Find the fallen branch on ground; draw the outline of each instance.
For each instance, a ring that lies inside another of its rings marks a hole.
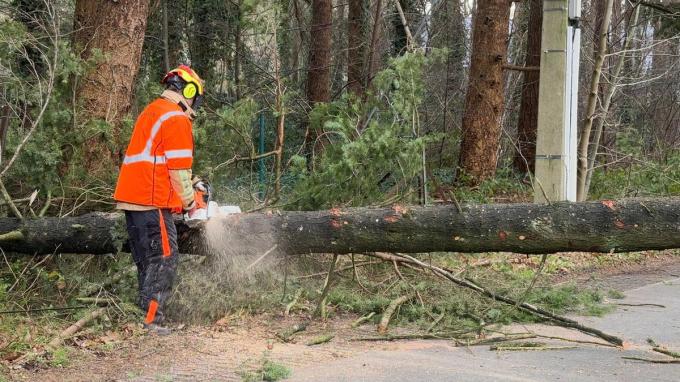
[[[623,340],[618,337],[605,333],[597,329],[585,326],[575,321],[565,317],[554,314],[543,309],[524,302],[520,303],[508,297],[496,294],[481,286],[466,279],[462,279],[439,267],[427,264],[408,255],[400,254],[396,256],[402,257],[412,262],[425,269],[430,270],[436,274],[449,280],[460,286],[476,291],[487,297],[516,307],[516,308],[549,321],[559,326],[571,328],[575,329],[587,334],[601,338],[608,342],[619,346],[623,346]]]
[[[581,340],[571,339],[562,337],[554,336],[550,336],[538,334],[534,335],[539,338],[552,339],[568,342],[578,343],[583,344],[589,344],[602,346],[609,347],[618,347],[609,343],[591,341]]]
[[[336,336],[333,334],[325,334],[314,338],[305,345],[309,346],[313,346],[329,342]]]
[[[431,332],[439,323],[444,317],[445,317],[446,313],[445,311],[438,316],[426,330],[426,332]]]
[[[574,349],[578,346],[516,346],[496,345],[492,345],[489,350],[494,351],[534,351],[555,350],[559,350]]]
[[[338,274],[345,271],[350,270],[356,269],[356,267],[366,266],[369,265],[378,264],[381,262],[369,261],[363,262],[358,262],[353,265],[349,265],[335,270],[335,273]],[[319,272],[311,274],[292,277],[295,279],[302,279],[318,277],[327,275],[327,271],[323,272]]]
[[[470,333],[470,330],[465,332],[456,332],[448,333],[444,332],[438,333],[426,333],[412,334],[390,335],[377,336],[365,337],[358,337],[349,339],[349,341],[385,341],[408,340],[422,339],[445,340],[464,340],[461,337],[463,334]]]
[[[635,360],[642,361],[650,363],[665,364],[680,364],[680,359],[651,359],[636,357],[622,357],[622,359]]]
[[[383,313],[382,317],[377,329],[378,333],[383,334],[387,332],[389,323],[393,314],[394,314],[398,307],[409,300],[414,297],[414,294],[409,294],[397,298],[390,302],[390,303]]]
[[[27,353],[16,359],[12,362],[21,365],[30,360],[49,352],[56,350],[63,342],[65,340],[71,337],[76,333],[85,327],[88,323],[101,316],[106,312],[106,308],[98,308],[88,313],[78,321],[61,332],[49,342],[41,352],[33,352]]]
[[[338,260],[338,255],[334,254],[325,282],[317,307],[315,311],[315,315],[320,317],[325,320],[326,316],[326,299],[331,287],[334,280],[335,273],[334,271],[336,264]]]
[[[42,308],[22,310],[0,311],[0,314],[19,314],[19,313],[23,314],[36,312],[49,311],[58,311],[73,310],[89,308],[89,306],[83,305],[79,306],[64,307],[48,308]]]
[[[652,350],[669,356],[675,358],[679,358],[680,360],[680,352],[672,351],[663,347],[657,346],[655,346]]]
[[[298,290],[291,301],[287,304],[284,312],[284,316],[289,316],[291,310],[297,303],[303,292],[303,289],[298,289]]]
[[[99,305],[103,305],[107,306],[114,303],[113,299],[109,298],[91,297],[78,297],[77,296],[76,301],[83,303]]]
[[[307,328],[308,324],[307,322],[303,322],[303,323],[292,325],[294,326],[284,332],[278,333],[276,334],[277,338],[278,338],[284,342],[289,342],[291,341],[291,337],[296,334],[303,331]]]
[[[615,305],[622,306],[638,307],[647,306],[655,307],[666,308],[666,306],[660,304],[646,303],[637,304],[621,303],[615,303]]]
[[[67,328],[54,338],[47,344],[46,349],[52,351],[61,345],[64,340],[69,338],[79,331],[83,328],[89,323],[95,319],[101,316],[106,312],[106,308],[99,308],[90,312],[83,317],[75,323]]]
[[[351,327],[354,328],[355,328],[366,322],[372,318],[375,314],[375,312],[370,312],[370,313],[359,318],[355,321],[352,323]]]
[[[517,334],[509,335],[502,337],[495,337],[478,339],[471,341],[462,342],[458,340],[455,340],[457,346],[474,346],[495,344],[495,343],[525,339],[531,339],[536,337],[535,335],[528,333],[523,333],[521,334]]]

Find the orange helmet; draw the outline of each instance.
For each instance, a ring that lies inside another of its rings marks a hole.
[[[186,65],[180,65],[180,66],[168,72],[162,80],[161,83],[173,88],[182,94],[186,99],[193,100],[192,108],[198,109],[204,95],[203,81],[193,69]]]

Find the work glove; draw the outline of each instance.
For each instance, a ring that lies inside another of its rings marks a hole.
[[[199,177],[194,175],[192,178],[192,185],[194,189],[203,193],[207,193],[210,187],[208,183],[204,181]]]
[[[196,208],[196,204],[195,200],[188,205],[183,207],[183,211],[189,213],[195,210]]]

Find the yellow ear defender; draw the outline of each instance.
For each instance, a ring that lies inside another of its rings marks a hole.
[[[182,92],[182,95],[187,99],[193,99],[196,95],[198,91],[196,84],[192,82],[186,84]]]

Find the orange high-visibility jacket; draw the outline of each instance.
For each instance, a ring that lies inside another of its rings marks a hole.
[[[169,170],[191,169],[193,160],[193,147],[192,124],[180,106],[160,97],[147,106],[137,119],[134,129],[120,172],[114,196],[115,200],[139,205],[175,209],[182,207],[182,202],[179,195],[173,190],[170,179]]]

